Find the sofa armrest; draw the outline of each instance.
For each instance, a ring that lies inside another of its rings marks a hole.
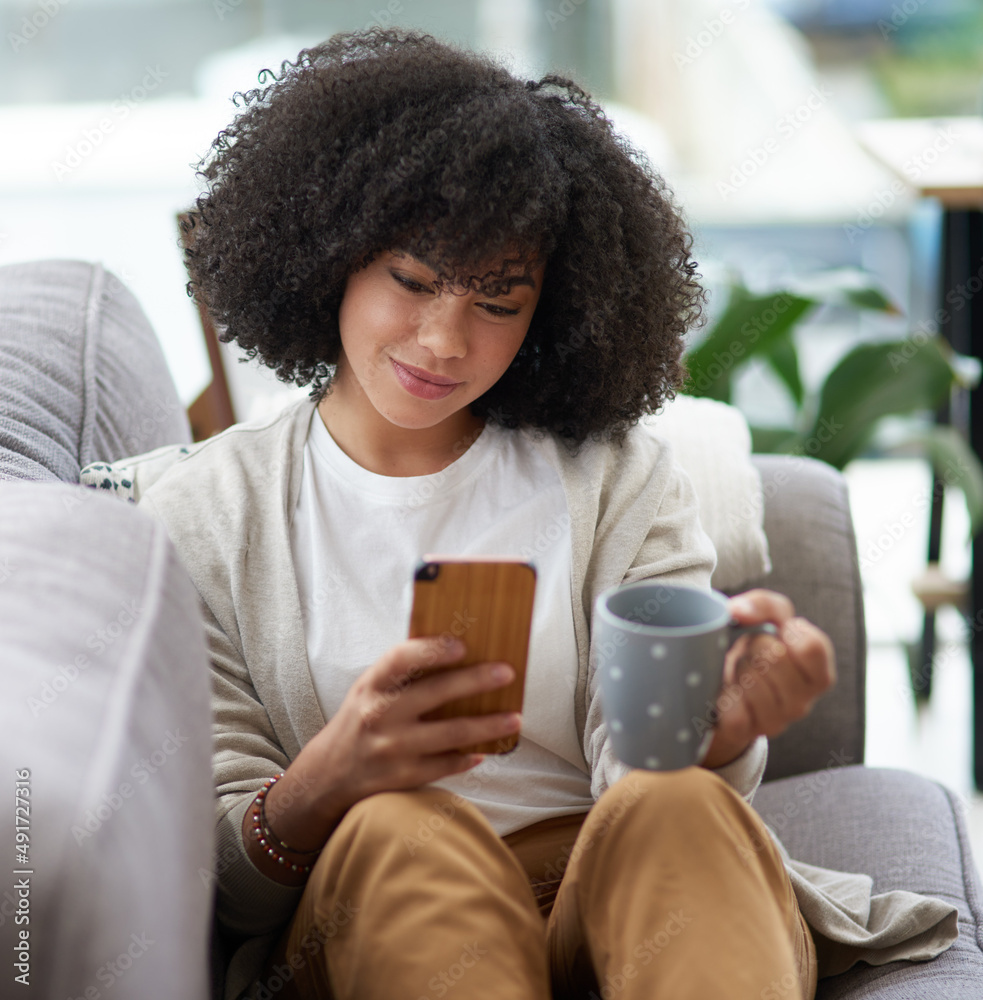
[[[10,809],[0,841],[7,868],[0,931],[8,978],[20,931],[29,930],[29,996],[104,996],[126,970],[111,996],[144,996],[164,1000],[203,1000],[207,992],[207,945],[213,895],[213,800],[208,660],[197,595],[162,526],[138,509],[91,490],[61,483],[0,483],[0,724],[0,759]],[[15,774],[23,773],[28,802],[25,876],[10,875],[15,861],[13,810]],[[9,899],[28,901],[29,924],[10,919]],[[23,892],[11,897],[12,879],[24,878]]]
[[[866,637],[858,558],[846,484],[842,474],[824,463],[800,456],[754,455],[753,460],[761,475],[764,522],[772,564],[771,572],[746,586],[763,586],[788,595],[799,613],[824,630],[832,639],[837,659],[838,681],[809,714],[772,741],[765,780],[847,764],[862,763],[864,754]]]
[[[108,462],[177,442],[190,442],[190,428],[156,336],[133,294],[114,276],[100,266],[80,261],[49,260],[0,266],[0,466],[0,480],[78,481],[80,468],[94,461]]]

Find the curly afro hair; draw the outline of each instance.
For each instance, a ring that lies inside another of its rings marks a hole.
[[[704,297],[690,252],[692,243],[663,181],[613,128],[600,107],[575,83],[554,75],[524,83],[485,57],[456,49],[422,33],[375,29],[335,36],[259,80],[273,83],[237,96],[246,106],[214,142],[198,171],[208,184],[186,223],[188,292],[204,301],[226,341],[233,341],[274,370],[281,381],[312,386],[311,398],[324,398],[341,349],[338,314],[347,277],[385,250],[402,250],[426,262],[443,281],[492,293],[508,284],[505,268],[546,262],[544,285],[526,339],[503,377],[470,407],[475,414],[506,427],[533,427],[553,432],[574,445],[594,436],[619,439],[642,414],[655,411],[683,383],[683,334],[700,319]],[[502,261],[501,268],[482,271],[489,261]]]

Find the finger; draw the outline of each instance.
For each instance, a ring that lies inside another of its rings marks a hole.
[[[723,704],[737,702],[755,728],[754,736],[774,727],[776,720],[783,716],[788,695],[784,674],[790,672],[800,681],[794,668],[788,662],[788,652],[784,643],[773,636],[764,634],[744,637],[748,640],[741,656],[727,665],[726,691],[728,696]]]
[[[409,752],[423,756],[443,754],[467,746],[489,742],[503,741],[502,750],[506,747],[504,741],[520,731],[522,719],[520,713],[504,712],[478,716],[468,716],[439,720],[425,720],[407,728],[405,736],[405,745]]]
[[[762,734],[773,736],[783,731],[791,723],[800,719],[809,713],[821,690],[814,677],[809,678],[783,642],[763,639],[758,645],[763,648],[747,658],[740,671],[739,682],[730,688],[743,691],[743,709],[747,714],[755,735]]]
[[[816,698],[816,693],[804,680],[792,662],[786,658],[761,679],[761,683],[748,692],[749,709],[762,733],[771,736],[776,735],[809,713]]]
[[[794,605],[785,595],[761,588],[756,588],[731,598],[728,602],[728,608],[733,618],[740,624],[749,625],[771,622],[780,627],[794,615]]]
[[[804,618],[797,617],[792,619],[783,626],[781,636],[789,650],[790,658],[802,675],[804,680],[818,695],[825,691],[835,683],[837,676],[835,652],[832,642],[824,632]]]
[[[386,709],[390,720],[409,722],[450,701],[497,690],[515,681],[515,671],[508,663],[476,663],[466,667],[450,667],[413,678],[409,683],[395,686],[377,697],[386,699]]]
[[[767,633],[747,634],[740,637],[725,657],[724,683],[737,683],[743,673],[753,669],[761,674],[788,655],[787,647],[782,640]]]
[[[768,681],[762,679],[752,687],[743,688],[739,685],[730,685],[718,699],[718,729],[723,737],[731,741],[746,743],[760,735],[772,736],[783,730],[787,724],[784,720],[784,710],[778,693]]]
[[[462,659],[466,650],[464,644],[456,638],[440,636],[407,639],[389,648],[364,674],[364,679],[373,690],[380,692],[387,690],[394,685],[405,685],[410,682],[424,676],[430,669],[455,663]]]
[[[457,699],[495,691],[510,684],[515,678],[515,672],[510,664],[498,662],[490,662],[461,667],[445,669],[419,679],[405,689],[399,705],[394,705],[392,718],[409,720],[417,718],[446,703]]]
[[[743,711],[747,714],[754,736],[767,732],[785,712],[785,697],[782,686],[777,676],[779,668],[776,662],[769,660],[762,660],[757,665],[747,666],[740,672],[738,681],[728,687],[731,697],[736,700]]]

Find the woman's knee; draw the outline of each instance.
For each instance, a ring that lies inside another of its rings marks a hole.
[[[683,831],[694,823],[705,829],[708,822],[718,823],[726,816],[731,826],[735,823],[748,828],[760,826],[760,821],[741,796],[719,776],[704,768],[691,767],[679,770],[659,772],[635,769],[606,791],[592,809],[584,828],[593,837],[603,836],[628,816],[653,833],[663,821],[670,820],[674,830]]]
[[[481,812],[464,798],[433,786],[413,790],[381,793],[365,798],[352,807],[332,834],[311,875],[307,892],[317,900],[318,912],[326,912],[341,899],[352,899],[362,910],[409,895],[419,902],[420,887],[425,885],[432,899],[466,899],[472,907],[477,901],[498,899],[515,920],[531,913],[539,919],[535,901],[522,865]]]
[[[378,793],[361,800],[350,808],[328,842],[328,847],[340,847],[349,858],[353,851],[366,850],[378,859],[390,857],[404,861],[426,859],[432,853],[444,863],[454,854],[497,853],[508,858],[508,850],[481,812],[472,804],[461,796],[436,787],[426,786],[416,789]],[[428,849],[438,843],[441,849],[433,853]]]

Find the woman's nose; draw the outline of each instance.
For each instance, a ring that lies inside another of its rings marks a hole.
[[[440,295],[428,304],[420,321],[417,341],[439,358],[458,358],[466,356],[468,343],[465,305],[458,296]]]

